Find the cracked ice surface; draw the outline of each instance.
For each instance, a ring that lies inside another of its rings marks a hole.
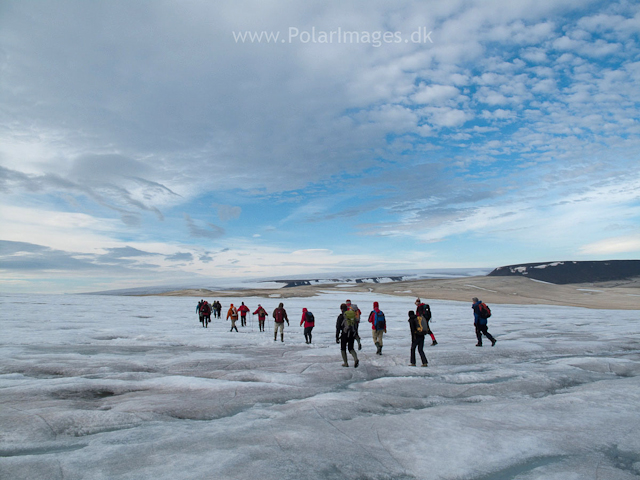
[[[197,322],[194,298],[85,296],[0,296],[0,478],[7,479],[302,479],[637,479],[640,475],[640,340],[637,311],[601,311],[566,307],[493,305],[489,328],[499,341],[495,347],[476,348],[470,303],[431,301],[438,347],[425,347],[429,368],[409,367],[408,312],[415,298],[348,294],[366,315],[375,299],[379,301],[389,324],[382,356],[376,356],[367,321],[361,327],[360,368],[342,368],[334,328],[339,306],[346,294],[327,293],[313,298],[280,299],[226,298],[222,304],[245,302],[253,311],[259,302],[270,312],[283,300],[292,324],[285,328],[285,342],[274,342],[270,322],[265,333],[258,332],[256,319],[238,333],[229,333],[229,322],[215,319],[207,330]],[[298,319],[304,306],[316,316],[312,345],[306,345]]]

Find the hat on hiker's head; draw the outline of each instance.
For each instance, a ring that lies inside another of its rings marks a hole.
[[[472,301],[477,302],[478,300],[478,298],[477,297],[473,297],[472,300]]]
[[[261,307],[261,304],[258,304],[258,307]]]
[[[351,304],[351,300],[347,299],[345,303],[347,304]]]
[[[420,298],[417,298],[415,302],[417,304],[419,304],[421,302]]]
[[[374,303],[373,301],[373,306],[374,308],[378,308],[379,306],[379,304],[376,300]]]

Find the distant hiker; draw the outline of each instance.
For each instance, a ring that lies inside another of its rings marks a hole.
[[[203,317],[203,327],[208,328],[208,325],[211,321],[210,314],[211,316],[211,305],[206,301],[200,306],[200,311]]]
[[[288,316],[285,309],[283,303],[280,303],[278,307],[274,311],[272,315],[274,319],[274,341],[278,340],[277,339],[277,333],[280,329],[281,337],[281,341],[284,342],[284,322],[286,321],[288,326],[289,324]]]
[[[251,310],[246,306],[245,305],[243,301],[240,307],[238,307],[238,312],[240,313],[241,319],[241,325],[242,327],[246,326],[246,317],[247,313]]]
[[[349,309],[345,302],[340,306],[341,312],[336,321],[336,343],[340,343],[341,354],[343,361],[342,367],[348,367],[347,352],[347,348],[354,360],[354,367],[357,368],[359,364],[359,360],[356,352],[354,348],[354,344],[357,326],[357,322],[355,312]]]
[[[221,318],[221,314],[222,306],[221,302],[217,301],[215,303],[215,307],[216,313],[218,318]]]
[[[304,328],[305,344],[311,344],[312,336],[312,331],[314,327],[315,323],[314,315],[305,308],[303,308],[302,312],[302,316],[300,324],[302,326],[304,323]]]
[[[372,325],[372,336],[375,344],[377,348],[376,354],[382,355],[383,339],[383,334],[386,333],[386,322],[384,314],[379,308],[379,302],[373,302],[373,309],[370,314],[368,320]]]
[[[264,332],[265,317],[269,315],[268,314],[264,308],[259,304],[257,309],[253,313],[253,315],[258,315],[259,325],[259,330],[263,332]]]
[[[488,331],[487,319],[491,316],[491,312],[488,306],[484,303],[480,301],[477,297],[473,297],[473,303],[472,307],[474,314],[474,322],[477,339],[476,347],[482,347],[482,333],[491,341],[493,347],[496,344],[496,340]]]
[[[238,319],[238,310],[237,310],[232,303],[229,308],[226,319],[229,320],[230,317],[232,322],[230,332],[234,330],[235,328],[236,332],[238,332],[237,325],[236,327],[236,322]]]
[[[423,316],[418,315],[413,311],[408,312],[409,319],[408,319],[411,335],[411,341],[410,366],[416,366],[416,360],[415,351],[417,347],[422,363],[423,368],[428,366],[428,361],[423,349],[424,345],[424,339],[428,329],[427,322]]]
[[[429,304],[423,303],[418,297],[415,302],[417,309],[416,307],[415,315],[419,317],[423,317],[425,321],[426,325],[426,331],[425,333],[430,335],[432,339],[432,347],[438,344],[433,333],[432,332],[429,325],[432,316]]]
[[[355,340],[357,341],[358,345],[358,350],[361,350],[362,346],[361,345],[361,338],[360,338],[358,330],[361,317],[361,312],[356,304],[352,304],[350,300],[348,298],[345,302],[349,310],[353,310],[356,314],[356,320],[357,320],[355,332]]]
[[[198,313],[199,320],[203,325],[204,327],[204,315],[202,311],[202,307],[204,303],[204,301],[202,298],[198,303],[196,309],[197,315]]]

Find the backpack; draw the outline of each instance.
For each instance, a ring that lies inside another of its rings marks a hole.
[[[377,311],[379,312],[375,312],[374,323],[375,329],[378,330],[382,330],[386,329],[386,322],[384,314],[382,311]]]
[[[201,308],[201,311],[204,316],[207,316],[211,314],[211,307],[208,303],[204,303]]]
[[[306,322],[311,323],[309,324],[314,324],[315,318],[314,320],[314,316],[311,311],[310,313],[309,310],[306,314]]]
[[[481,302],[478,307],[479,314],[481,318],[486,319],[488,319],[491,315],[491,311],[489,307],[483,302]]]
[[[276,323],[283,323],[284,319],[283,310],[279,308],[275,310],[274,315],[275,318],[274,319]]]
[[[343,316],[345,320],[345,326],[351,328],[355,329],[357,325],[357,315],[355,311],[351,310],[348,310],[344,312]]]
[[[427,304],[423,304],[424,306],[423,305],[422,315],[426,321],[429,321],[430,320],[432,316],[430,308],[431,307]]]
[[[428,326],[427,320],[421,316],[416,316],[416,321],[417,325],[416,332],[419,335],[425,335],[429,329]]]

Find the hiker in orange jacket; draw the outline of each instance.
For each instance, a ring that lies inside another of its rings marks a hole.
[[[230,331],[236,330],[236,332],[238,332],[237,325],[236,327],[236,322],[238,319],[238,311],[234,306],[232,303],[229,308],[226,319],[229,320],[230,317],[231,319],[232,325]]]

